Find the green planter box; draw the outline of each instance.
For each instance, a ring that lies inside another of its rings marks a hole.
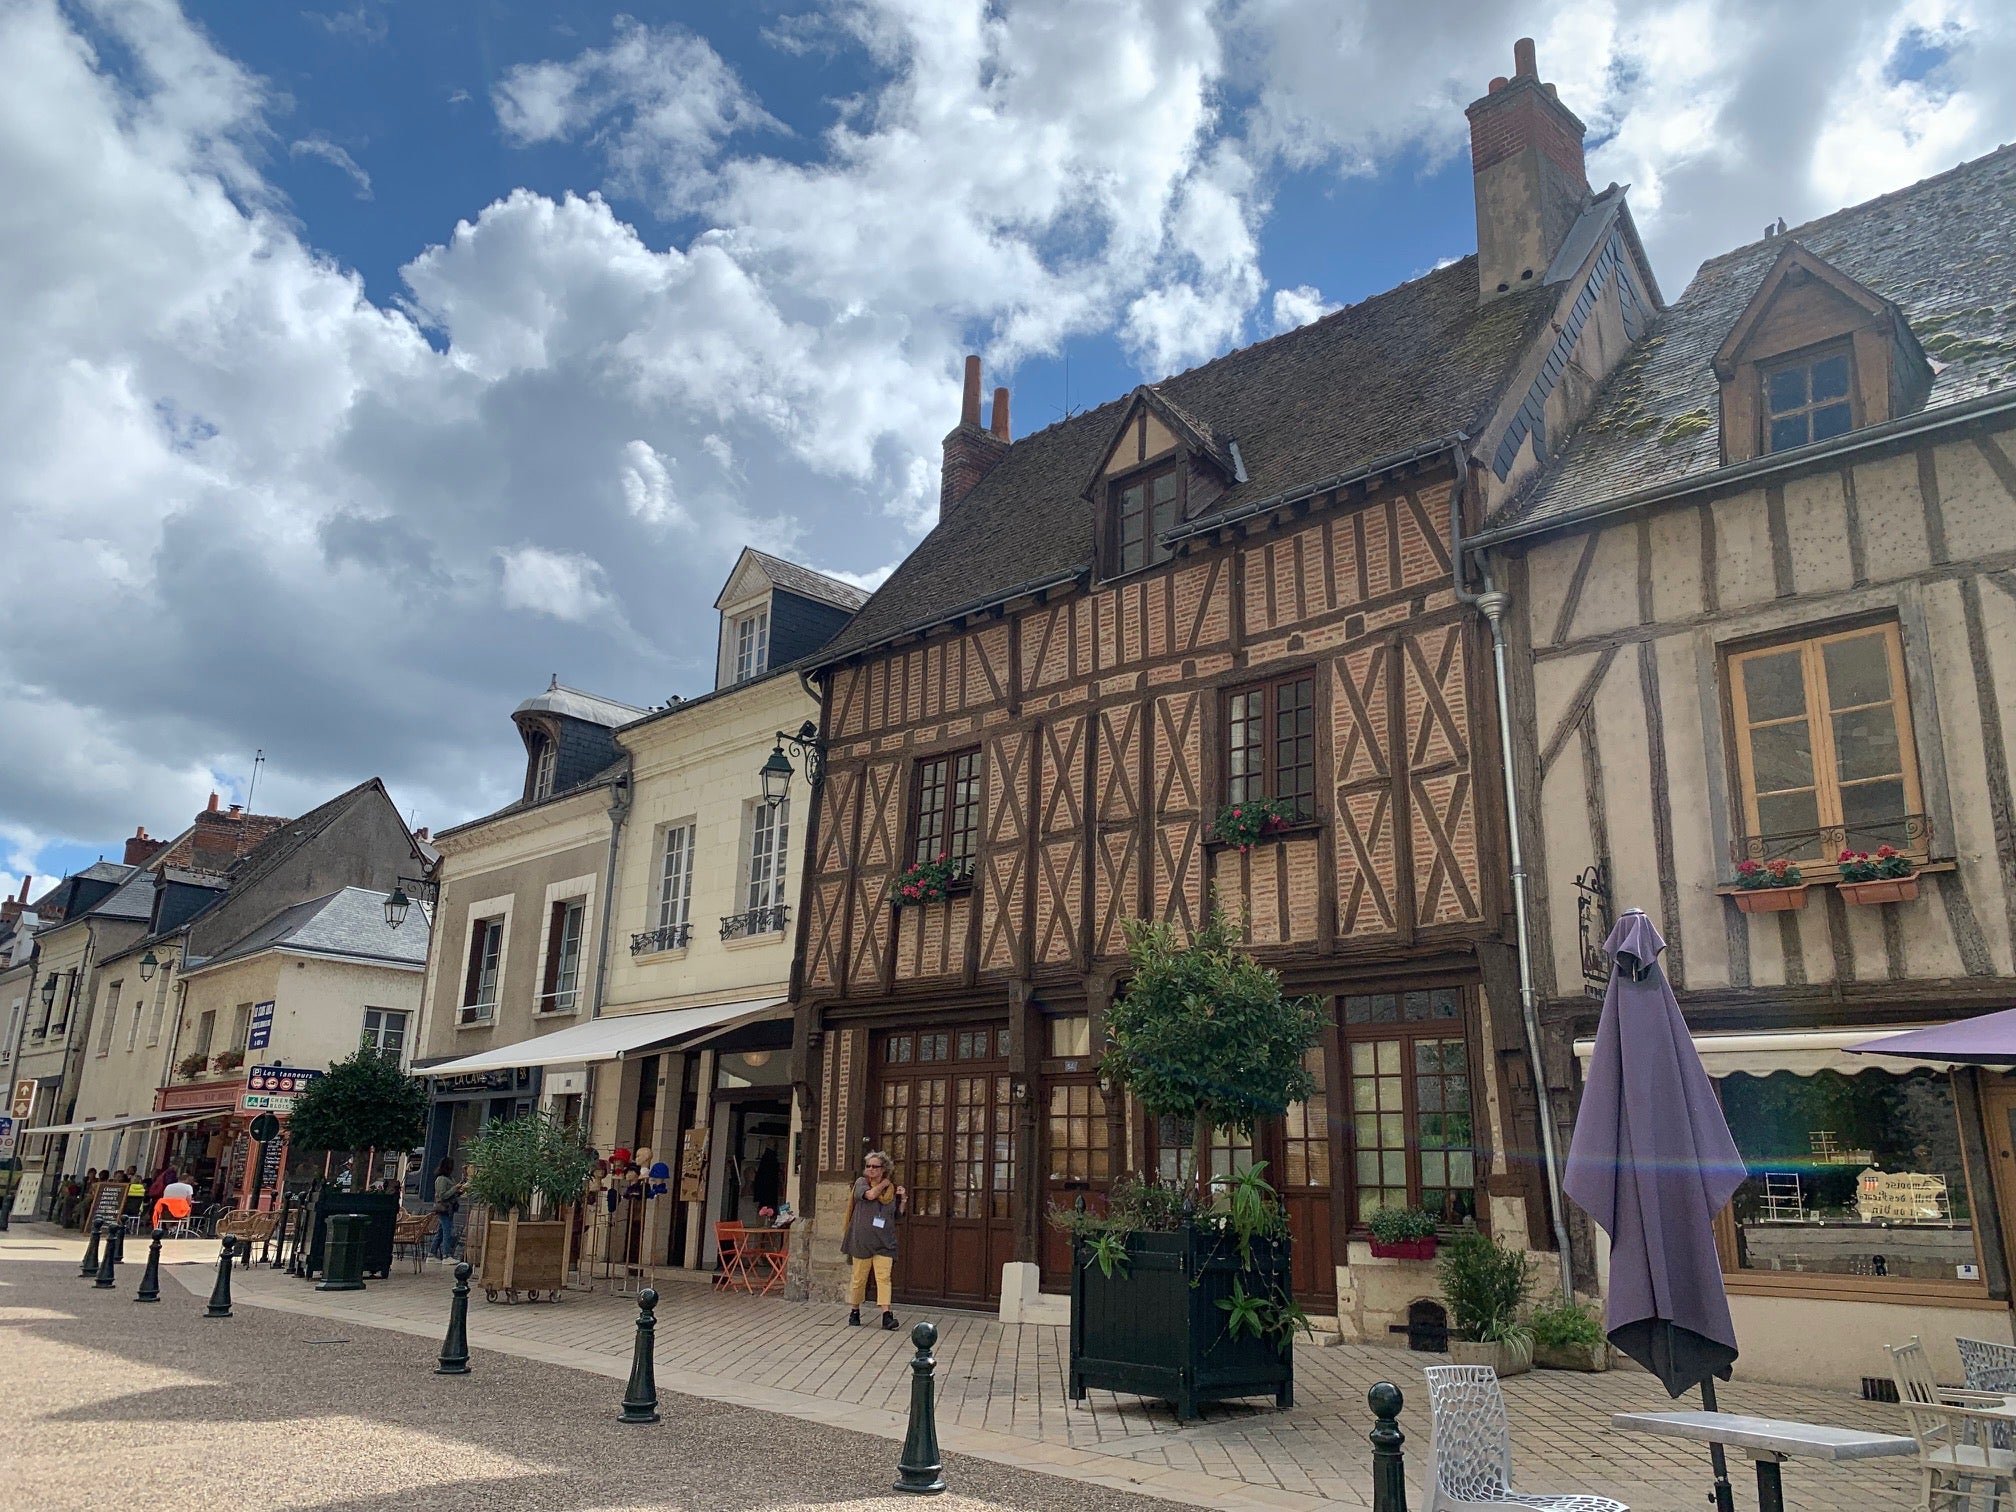
[[[1219,1301],[1230,1296],[1236,1275],[1249,1295],[1290,1284],[1290,1252],[1287,1240],[1256,1240],[1251,1247],[1253,1270],[1242,1273],[1235,1242],[1192,1227],[1173,1233],[1139,1233],[1128,1238],[1129,1266],[1107,1279],[1081,1243],[1075,1248],[1071,1295],[1069,1395],[1079,1401],[1092,1386],[1172,1401],[1181,1421],[1195,1420],[1199,1403],[1270,1394],[1281,1409],[1293,1406],[1293,1344],[1284,1347],[1271,1338],[1230,1337]]]

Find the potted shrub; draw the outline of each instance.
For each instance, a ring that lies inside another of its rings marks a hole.
[[[1790,861],[1780,858],[1767,862],[1748,859],[1736,864],[1735,899],[1740,910],[1751,914],[1796,910],[1804,907],[1807,888],[1800,869]]]
[[[1438,1277],[1450,1314],[1449,1354],[1454,1363],[1491,1365],[1501,1377],[1523,1373],[1532,1367],[1534,1334],[1518,1317],[1532,1287],[1530,1260],[1524,1252],[1500,1246],[1485,1235],[1471,1233],[1457,1238],[1443,1252],[1438,1263]]]
[[[1378,1209],[1367,1220],[1371,1253],[1378,1258],[1421,1260],[1433,1260],[1437,1250],[1437,1221],[1434,1215],[1420,1207],[1391,1207]]]
[[[1838,890],[1844,901],[1855,906],[1908,901],[1917,898],[1919,882],[1910,860],[1886,844],[1873,854],[1844,850],[1839,861],[1840,880]]]
[[[321,1270],[328,1218],[342,1213],[367,1216],[363,1268],[365,1275],[390,1276],[399,1199],[397,1193],[370,1190],[376,1153],[412,1150],[424,1140],[429,1097],[423,1084],[374,1052],[360,1049],[308,1084],[288,1116],[288,1138],[291,1149],[326,1153],[330,1157],[350,1155],[355,1177],[348,1187],[329,1182],[320,1188],[312,1215],[305,1269],[310,1276]]]
[[[1572,1300],[1558,1301],[1534,1310],[1528,1321],[1533,1338],[1533,1364],[1545,1368],[1594,1372],[1608,1371],[1611,1364],[1611,1349],[1599,1317],[1588,1305]]]
[[[1286,830],[1296,822],[1298,816],[1294,805],[1280,800],[1257,798],[1222,806],[1213,825],[1212,837],[1220,843],[1236,846],[1243,852],[1261,840]]]
[[[1308,1325],[1291,1292],[1289,1237],[1281,1205],[1257,1166],[1191,1191],[1148,1199],[1137,1184],[1104,1215],[1075,1214],[1069,1389],[1074,1401],[1096,1386],[1171,1400],[1182,1420],[1193,1420],[1200,1402],[1271,1393],[1280,1407],[1293,1405],[1293,1332]],[[1207,1172],[1213,1128],[1250,1129],[1309,1096],[1315,1087],[1303,1057],[1321,1036],[1324,1015],[1315,1000],[1283,998],[1278,977],[1239,951],[1232,923],[1217,908],[1186,945],[1167,922],[1130,921],[1126,927],[1133,979],[1107,1015],[1104,1072],[1151,1116],[1192,1121],[1194,1172]]]
[[[480,1278],[487,1300],[515,1302],[521,1290],[534,1302],[542,1292],[557,1302],[565,1280],[572,1209],[594,1171],[595,1159],[577,1128],[542,1112],[514,1120],[491,1119],[468,1145],[464,1156],[470,1168],[467,1196],[488,1210],[480,1246],[482,1258]]]
[[[186,1080],[193,1080],[208,1070],[209,1060],[207,1054],[194,1053],[181,1057],[176,1064],[176,1072]]]

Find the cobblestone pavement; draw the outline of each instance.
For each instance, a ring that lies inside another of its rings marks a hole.
[[[945,1449],[1232,1512],[1261,1508],[1365,1507],[1370,1500],[1367,1388],[1389,1378],[1406,1392],[1409,1478],[1417,1508],[1429,1444],[1420,1356],[1371,1347],[1298,1348],[1295,1409],[1233,1403],[1207,1408],[1203,1423],[1179,1426],[1167,1404],[1100,1391],[1079,1405],[1065,1398],[1067,1340],[1061,1327],[1002,1325],[983,1315],[931,1311],[938,1328],[939,1426]],[[662,1277],[656,1352],[660,1387],[899,1438],[909,1390],[905,1337],[845,1327],[842,1308],[719,1293],[677,1271]],[[1538,1371],[1505,1381],[1515,1452],[1515,1481],[1524,1488],[1612,1495],[1639,1512],[1699,1512],[1709,1488],[1705,1447],[1612,1432],[1612,1412],[1674,1408],[1648,1374],[1620,1369],[1600,1376]],[[633,1298],[572,1291],[558,1304],[485,1305],[478,1291],[470,1314],[472,1344],[619,1377],[626,1370],[637,1311]],[[417,1275],[401,1260],[393,1277],[360,1293],[326,1294],[267,1270],[238,1275],[240,1303],[387,1328],[438,1341],[445,1322],[449,1280],[436,1262]],[[1806,1512],[1903,1512],[1916,1504],[1916,1461],[1901,1458],[1841,1466],[1795,1461],[1784,1469],[1788,1505]],[[1724,1410],[1902,1433],[1899,1410],[1842,1393],[1738,1382],[1721,1391]],[[1754,1503],[1749,1461],[1731,1454],[1740,1506]],[[78,1255],[77,1240],[43,1229],[35,1241]],[[209,1271],[177,1271],[190,1291],[207,1292]],[[191,1258],[214,1262],[214,1246]]]

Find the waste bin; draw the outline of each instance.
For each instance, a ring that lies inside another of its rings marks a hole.
[[[363,1275],[365,1236],[370,1221],[364,1214],[331,1214],[325,1219],[326,1237],[324,1248],[324,1278],[316,1289],[343,1291],[365,1289]]]
[[[395,1229],[400,1203],[396,1194],[380,1192],[349,1193],[324,1186],[314,1198],[313,1217],[307,1228],[308,1250],[305,1263],[308,1276],[320,1275],[325,1269],[323,1251],[327,1233],[326,1220],[335,1214],[363,1215],[367,1225],[361,1242],[363,1250],[362,1275],[383,1278],[391,1274]]]

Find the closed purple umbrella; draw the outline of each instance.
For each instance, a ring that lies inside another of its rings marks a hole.
[[[1712,1221],[1745,1178],[1744,1165],[1658,958],[1666,944],[1643,911],[1630,910],[1618,920],[1603,948],[1613,961],[1596,1041],[1566,1163],[1564,1190],[1610,1237],[1611,1253],[1605,1324],[1613,1345],[1656,1375],[1673,1397],[1714,1377],[1727,1380],[1738,1352]]]

